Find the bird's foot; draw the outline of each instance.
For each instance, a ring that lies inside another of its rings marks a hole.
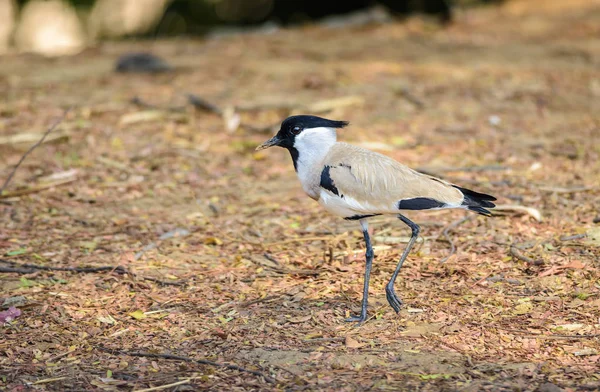
[[[360,316],[352,316],[346,319],[345,318],[345,322],[357,322],[358,324],[359,325],[363,323],[367,320],[367,316],[365,312],[364,316],[362,313]]]
[[[402,302],[397,296],[395,293],[393,285],[388,284],[385,289],[386,293],[386,297],[388,302],[393,309],[394,309],[396,313],[399,313],[401,308]]]

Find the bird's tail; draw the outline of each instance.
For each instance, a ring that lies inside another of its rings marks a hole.
[[[464,199],[462,205],[467,209],[478,213],[479,214],[487,216],[491,216],[491,212],[486,208],[494,208],[495,204],[491,202],[496,200],[496,198],[490,195],[477,192],[464,188],[453,186],[462,192],[464,196]]]

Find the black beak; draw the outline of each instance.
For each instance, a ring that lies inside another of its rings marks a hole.
[[[281,141],[281,138],[280,140],[276,134],[275,136],[268,140],[263,143],[256,148],[256,151],[265,149],[273,146],[277,146],[280,145]]]

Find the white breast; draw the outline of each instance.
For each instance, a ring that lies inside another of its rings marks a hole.
[[[311,198],[318,199],[319,195],[319,185],[321,172],[323,167],[322,163],[331,148],[336,142],[336,131],[332,128],[319,127],[315,128],[306,129],[295,138],[294,146],[298,152],[297,168],[297,174],[304,190]]]
[[[302,161],[299,157],[297,164],[297,174],[302,186],[304,191],[313,199],[318,199],[318,195],[315,188],[315,175],[314,171],[310,165]]]

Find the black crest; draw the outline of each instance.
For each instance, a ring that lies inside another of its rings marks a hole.
[[[305,129],[316,128],[321,127],[336,128],[343,128],[349,124],[347,121],[339,121],[331,120],[311,115],[295,115],[297,116],[292,116],[283,121],[280,131],[293,133],[295,129],[301,131]]]
[[[298,115],[289,117],[285,120],[284,120],[278,133],[272,139],[268,141],[268,146],[275,145],[285,148],[289,150],[296,170],[297,170],[297,163],[299,155],[299,151],[295,147],[295,138],[306,129],[323,127],[330,128],[342,128],[348,125],[348,122],[331,120],[311,115]]]

